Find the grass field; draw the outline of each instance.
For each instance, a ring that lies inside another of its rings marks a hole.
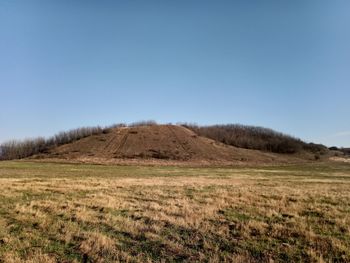
[[[197,168],[113,166],[41,163],[29,162],[0,162],[0,262],[172,262],[182,261],[225,262],[350,262],[350,164],[323,163],[294,166],[250,168]]]

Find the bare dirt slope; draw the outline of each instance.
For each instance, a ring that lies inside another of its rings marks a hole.
[[[112,129],[109,133],[90,136],[69,144],[63,145],[51,150],[46,157],[74,160],[130,160],[134,159],[151,160],[161,160],[206,162],[256,163],[289,162],[290,157],[253,150],[242,149],[226,145],[207,138],[196,135],[193,131],[181,126],[171,125],[154,125],[152,126],[124,127]]]

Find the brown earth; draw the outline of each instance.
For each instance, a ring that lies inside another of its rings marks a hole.
[[[298,162],[303,161],[299,158],[286,155],[269,153],[253,150],[244,149],[226,145],[204,137],[199,136],[192,131],[182,126],[170,125],[153,125],[151,126],[125,127],[112,129],[109,133],[90,136],[68,144],[50,150],[48,154],[37,156],[34,158],[66,159],[64,160],[100,163],[135,163],[135,162],[155,164],[199,163],[206,164],[262,164],[283,163]]]

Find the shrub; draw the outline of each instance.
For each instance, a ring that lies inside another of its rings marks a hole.
[[[336,151],[340,150],[335,146],[331,146],[333,147],[329,147],[329,150]]]

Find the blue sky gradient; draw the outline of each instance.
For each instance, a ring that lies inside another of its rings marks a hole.
[[[83,126],[100,125],[151,119],[161,122],[195,122],[199,124],[236,123],[264,126],[310,141],[329,145],[350,146],[350,1],[344,0],[243,1],[165,0],[154,1],[30,0],[2,0],[0,7],[0,142],[10,139],[52,135],[59,131]]]

